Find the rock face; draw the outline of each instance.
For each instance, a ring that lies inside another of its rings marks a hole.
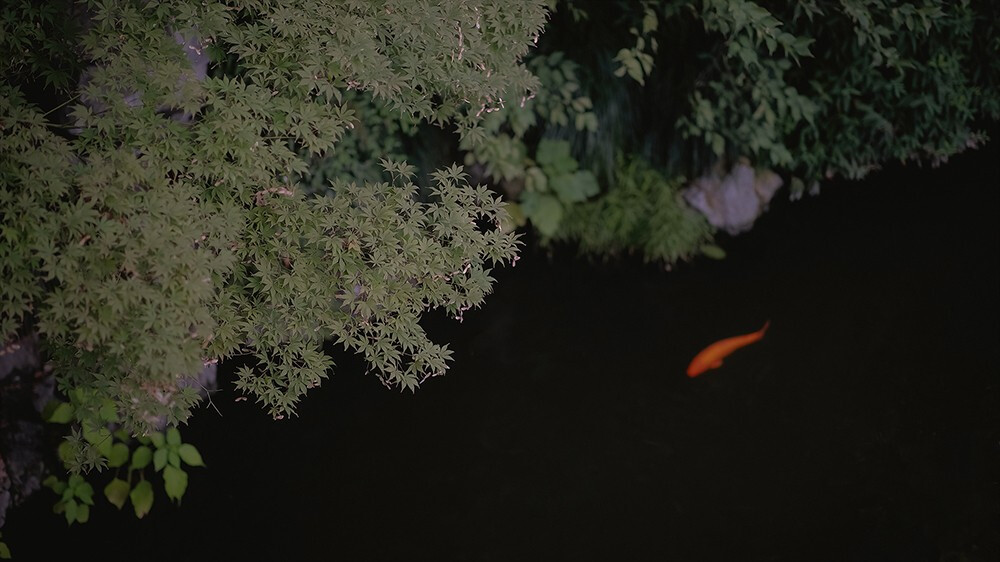
[[[769,202],[783,183],[782,179],[770,170],[755,171],[746,161],[741,161],[734,166],[727,175],[721,176],[717,170],[697,179],[681,193],[688,204],[702,213],[713,226],[734,235],[749,230],[755,221],[766,209]]]
[[[53,382],[51,374],[45,372],[41,365],[36,336],[32,335],[11,343],[0,348],[0,528],[4,524],[7,507],[18,505],[31,494],[39,489],[45,470],[43,455],[45,449],[44,428],[38,413],[42,406],[52,398]]]

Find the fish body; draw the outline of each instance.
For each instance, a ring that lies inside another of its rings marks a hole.
[[[770,324],[768,320],[760,330],[748,334],[727,338],[716,342],[710,345],[696,355],[691,362],[686,371],[688,376],[693,378],[711,369],[717,368],[722,365],[723,359],[738,349],[761,340]]]

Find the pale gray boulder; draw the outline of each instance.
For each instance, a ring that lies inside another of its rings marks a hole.
[[[740,160],[725,176],[717,169],[693,181],[690,186],[682,190],[682,195],[689,205],[703,214],[713,226],[734,235],[749,230],[755,221],[767,208],[768,204],[783,183],[782,178],[770,170],[754,170],[746,160]]]

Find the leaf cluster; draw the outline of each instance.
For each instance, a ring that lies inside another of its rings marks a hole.
[[[707,31],[720,37],[697,86],[690,94],[690,113],[677,122],[683,133],[708,147],[716,158],[753,157],[760,165],[788,170],[800,176],[794,183],[802,186],[834,175],[858,179],[888,160],[930,160],[933,164],[984,140],[984,135],[973,128],[978,120],[997,117],[1000,103],[997,23],[989,9],[970,1],[927,0],[917,3],[884,0],[847,0],[833,4],[810,1],[785,4],[768,3],[769,9],[753,1],[725,2],[707,0],[689,10],[703,23]]]
[[[488,267],[514,258],[514,234],[499,227],[507,216],[502,204],[483,189],[470,186],[459,168],[437,172],[429,199],[418,194],[407,166],[386,160],[393,182],[334,182],[322,197],[306,197],[299,183],[312,180],[309,168],[358,128],[357,99],[373,99],[412,120],[454,124],[463,135],[476,129],[486,109],[503,104],[508,91],[526,92],[537,83],[519,61],[535,41],[546,16],[542,2],[531,0],[444,2],[381,1],[135,2],[104,0],[85,3],[87,25],[75,36],[70,55],[57,48],[65,38],[51,34],[59,26],[38,26],[45,34],[20,28],[14,18],[35,8],[25,0],[0,14],[15,33],[4,36],[2,59],[43,81],[46,66],[10,57],[28,39],[80,72],[70,78],[67,121],[42,113],[15,82],[0,85],[0,274],[0,338],[31,328],[40,332],[76,424],[74,467],[96,467],[105,456],[86,435],[108,423],[107,409],[130,435],[148,435],[164,421],[173,427],[185,421],[198,397],[188,379],[208,363],[241,355],[251,359],[237,381],[238,390],[254,394],[276,419],[293,414],[296,399],[326,376],[332,363],[320,350],[327,337],[361,353],[386,384],[412,389],[424,378],[444,372],[450,352],[429,340],[417,322],[424,311],[438,307],[457,317],[480,303],[493,286]],[[215,62],[204,80],[193,75],[185,49],[212,52]]]
[[[134,439],[121,428],[113,430],[117,421],[112,419],[105,425],[96,428],[84,425],[83,437],[92,447],[82,449],[79,443],[75,443],[72,436],[61,443],[58,450],[65,467],[71,473],[66,481],[55,475],[50,475],[43,484],[61,497],[52,509],[55,513],[64,515],[68,524],[88,522],[90,507],[94,505],[92,484],[82,475],[72,470],[79,464],[79,455],[89,453],[98,455],[93,464],[114,469],[115,473],[103,488],[104,497],[119,510],[130,500],[137,518],[142,518],[151,510],[154,500],[154,489],[151,481],[147,479],[146,469],[152,464],[154,473],[162,473],[163,487],[169,499],[174,500],[179,504],[187,488],[188,476],[182,466],[197,467],[205,466],[200,453],[192,444],[182,442],[179,430],[174,427]],[[51,401],[43,414],[47,422],[65,424],[73,419],[73,407],[67,402]],[[121,477],[122,469],[126,471],[125,478]]]
[[[691,258],[701,253],[718,251],[711,243],[714,230],[702,215],[687,206],[680,195],[680,190],[684,183],[683,178],[667,178],[640,158],[627,158],[620,155],[615,175],[616,181],[602,196],[568,207],[560,228],[555,238],[559,240],[576,241],[582,253],[597,256],[640,254],[646,262],[660,262],[669,266],[678,261]]]

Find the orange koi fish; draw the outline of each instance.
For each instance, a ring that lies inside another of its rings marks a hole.
[[[711,369],[717,368],[722,365],[723,359],[738,349],[758,341],[763,337],[769,325],[769,321],[766,321],[763,327],[758,331],[748,334],[723,339],[710,345],[696,355],[691,362],[686,371],[688,376],[693,378]]]

